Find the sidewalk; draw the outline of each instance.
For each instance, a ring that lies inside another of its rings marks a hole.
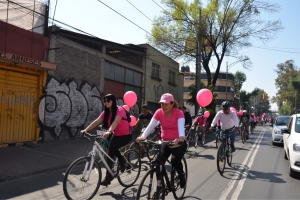
[[[79,138],[81,139],[51,141],[49,142],[33,144],[32,143],[28,143],[22,146],[11,146],[4,148],[0,148],[0,158],[1,162],[0,167],[0,183],[3,182],[28,176],[43,172],[59,169],[65,168],[66,169],[73,161],[79,157],[87,155],[87,152],[92,149],[93,141],[90,141],[84,138]]]
[[[0,183],[3,182],[30,176],[35,174],[42,173],[59,169],[66,169],[76,159],[80,157],[85,156],[92,150],[93,142],[95,141],[86,139],[86,138],[81,137],[73,140],[64,140],[52,141],[41,143],[34,144],[32,143],[26,143],[22,146],[11,146],[4,148],[0,148]],[[139,135],[133,134],[132,142]]]

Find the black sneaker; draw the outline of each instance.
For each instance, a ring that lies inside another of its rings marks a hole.
[[[236,149],[233,145],[231,148],[231,151],[232,153],[236,151]]]
[[[184,176],[186,176],[184,172],[179,178],[180,178],[180,187],[183,188],[186,186],[186,177]]]
[[[111,184],[111,181],[105,178],[100,184],[102,186],[106,186],[106,187]]]
[[[125,170],[125,165],[126,161],[125,160],[121,160],[119,161],[119,165],[120,169],[119,167],[121,173],[123,173]]]

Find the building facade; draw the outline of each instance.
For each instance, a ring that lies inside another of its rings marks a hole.
[[[232,104],[230,105],[235,105],[236,100],[234,96],[234,76],[231,72],[226,75],[226,72],[220,72],[214,89],[214,94],[217,94],[216,101],[216,111],[219,111],[221,105],[223,101],[227,100]],[[186,103],[187,100],[191,98],[190,95],[189,97],[190,92],[188,88],[190,85],[195,84],[195,82],[196,78],[195,73],[189,72],[183,72],[184,76],[184,91],[183,96],[184,100],[184,104],[187,108],[187,109],[191,114],[191,115],[195,116],[195,107]],[[200,77],[202,82],[206,85],[207,85],[207,77],[206,73],[201,73]],[[212,76],[214,76],[214,73],[212,73]],[[226,92],[226,87],[227,89],[227,95]]]
[[[38,117],[39,99],[42,94],[48,71],[56,69],[56,65],[47,61],[47,57],[49,46],[49,38],[42,35],[15,26],[4,22],[0,21],[0,101],[0,145],[5,146],[12,143],[37,142],[39,137],[40,128],[38,125]]]
[[[140,46],[144,47],[147,51],[145,59],[145,69],[144,78],[145,82],[144,95],[144,99],[145,99],[144,103],[148,104],[150,110],[153,111],[161,107],[158,103],[162,94],[167,93],[171,93],[180,106],[183,105],[183,100],[182,96],[183,92],[183,74],[179,72],[179,63],[175,61],[169,57],[165,55],[150,45],[148,44],[141,44]]]

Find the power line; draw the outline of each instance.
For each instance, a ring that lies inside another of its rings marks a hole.
[[[55,18],[55,14],[58,0],[56,0],[55,7],[54,11],[53,18],[54,19]],[[52,21],[52,25],[53,27],[53,22],[55,21],[53,20]]]
[[[253,48],[256,48],[269,50],[282,52],[291,53],[300,54],[300,52],[297,52],[287,51],[274,49],[262,47],[257,47],[253,46]]]
[[[153,23],[153,21],[147,16],[136,7],[130,2],[127,0],[126,1],[130,4],[137,10],[147,18]]]
[[[169,12],[167,11],[156,2],[153,0],[152,0],[154,3],[166,12]]]

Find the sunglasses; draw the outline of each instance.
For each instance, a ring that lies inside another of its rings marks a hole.
[[[104,103],[107,103],[105,102],[109,103],[111,101],[109,100],[104,100]]]

